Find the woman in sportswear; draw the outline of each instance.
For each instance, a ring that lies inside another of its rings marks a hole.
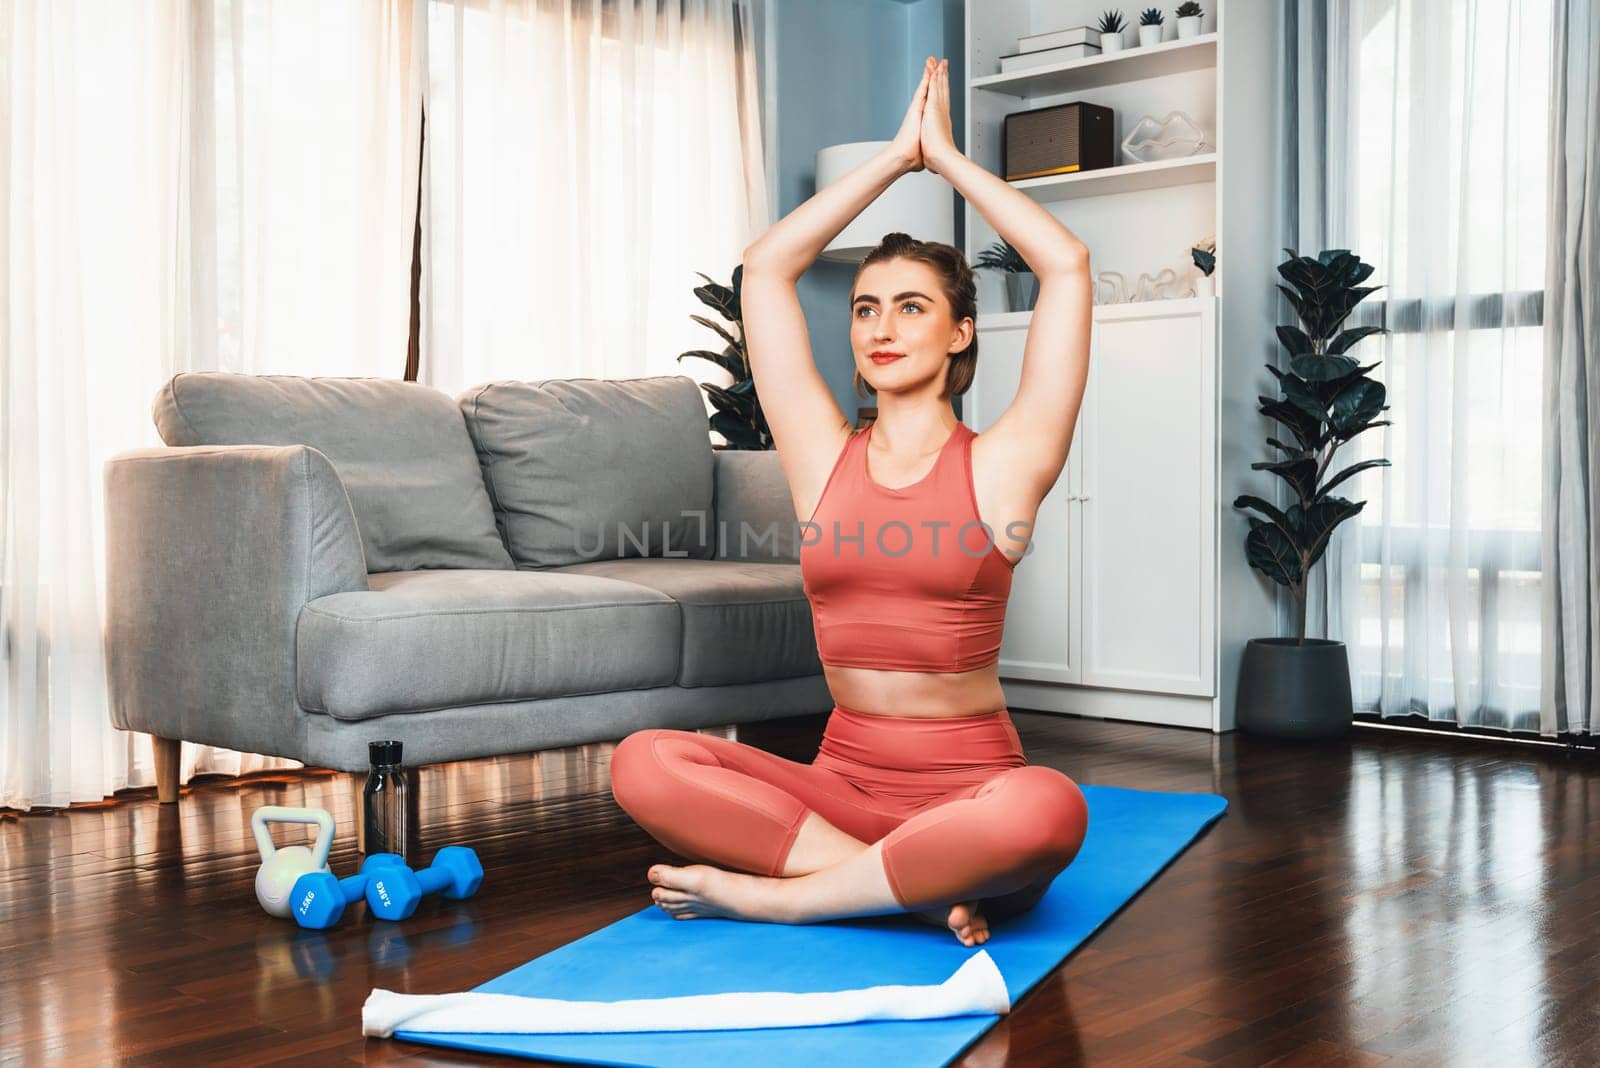
[[[789,761],[747,744],[685,730],[640,729],[617,745],[611,770],[614,799],[655,839],[698,864],[649,868],[654,902],[678,919],[713,915],[791,924],[908,911],[950,928],[969,947],[989,939],[989,923],[1030,909],[1077,853],[1087,828],[1087,808],[1078,786],[1059,770],[1027,763],[999,682],[997,662],[1010,584],[1042,499],[1065,466],[1087,374],[1092,302],[1086,247],[1039,204],[960,154],[951,136],[947,63],[929,58],[901,128],[887,149],[808,199],[745,250],[741,303],[750,363],[802,526],[801,570],[833,707],[814,763]],[[795,283],[829,241],[901,174],[925,169],[944,177],[1018,250],[1040,279],[1015,400],[980,436],[955,418],[949,398],[970,388],[977,356],[974,277],[961,252],[949,245],[892,234],[861,263],[849,307],[857,386],[877,393],[879,416],[863,431],[853,431],[813,363]]]

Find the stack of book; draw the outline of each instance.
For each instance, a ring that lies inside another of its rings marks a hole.
[[[1101,51],[1098,33],[1085,26],[1071,28],[1018,38],[1018,52],[1000,57],[1000,72],[1004,73],[1099,55]]]

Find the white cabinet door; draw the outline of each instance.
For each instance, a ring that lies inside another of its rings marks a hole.
[[[1056,683],[1080,683],[1079,651],[1081,647],[1079,583],[1081,564],[1078,493],[1081,480],[1082,422],[1078,426],[1066,468],[1040,505],[1032,535],[1031,551],[1020,560],[1013,576],[999,665],[1000,677]],[[979,356],[974,384],[962,398],[963,421],[980,433],[1000,416],[1016,396],[1028,321],[1027,314],[993,315],[995,325],[979,329]]]
[[[1080,517],[1082,633],[1079,681],[1086,685],[1175,694],[1214,695],[1214,638],[1215,304],[1209,300],[1174,300],[1097,308],[1088,388],[1074,454],[1082,463]]]

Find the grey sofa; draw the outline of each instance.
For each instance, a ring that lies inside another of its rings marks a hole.
[[[107,556],[106,660],[114,725],[156,737],[159,797],[177,800],[177,743],[188,739],[352,772],[366,767],[369,740],[399,738],[411,766],[617,739],[645,726],[695,728],[822,711],[830,707],[797,563],[799,527],[776,453],[712,449],[700,388],[686,376],[489,383],[454,398],[426,386],[392,380],[188,373],[175,376],[154,399],[154,418],[166,447],[121,453],[106,464]]]

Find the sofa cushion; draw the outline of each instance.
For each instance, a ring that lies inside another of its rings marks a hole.
[[[309,445],[328,457],[348,493],[370,572],[386,572],[433,568],[510,569],[513,565],[498,534],[475,454],[456,403],[447,394],[419,384],[379,378],[315,378],[202,372],[176,374],[161,390],[153,403],[156,426],[167,445]]]
[[[547,573],[591,576],[620,580],[661,592],[676,601],[682,616],[682,647],[677,685],[688,687],[730,685],[821,673],[809,604],[803,591],[800,570],[796,564],[684,559],[634,558],[572,564]]]
[[[713,460],[704,401],[695,381],[681,375],[617,379],[554,379],[531,382],[493,382],[465,392],[459,400],[505,542],[518,568],[552,567],[597,560],[682,554],[699,560],[711,557],[714,549]]]
[[[789,486],[776,450],[747,450],[721,449],[714,452],[716,539],[716,559],[798,563],[802,530],[797,519]]]
[[[302,708],[344,719],[362,719],[382,714],[670,685],[676,676],[681,639],[680,611],[668,596],[641,585],[592,576],[541,572],[459,570],[394,573],[370,576],[371,591],[329,595],[302,608],[296,636],[297,695]]]

